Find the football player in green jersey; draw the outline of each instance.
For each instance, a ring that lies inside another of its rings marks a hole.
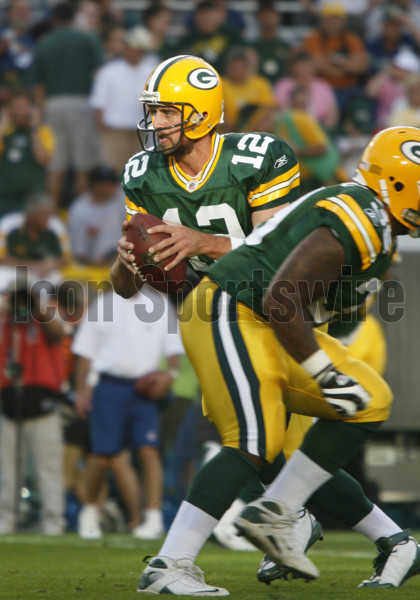
[[[216,262],[184,302],[181,318],[184,344],[200,380],[207,415],[218,427],[224,449],[196,475],[187,497],[196,511],[181,506],[158,556],[151,559],[141,577],[139,591],[163,593],[167,584],[173,594],[188,593],[185,586],[178,589],[184,576],[215,523],[215,503],[222,515],[247,479],[264,468],[283,447],[287,411],[312,415],[318,418],[288,462],[260,499],[248,504],[236,521],[238,530],[280,566],[290,568],[295,575],[311,579],[318,577],[318,569],[305,555],[305,547],[296,536],[296,511],[326,482],[347,463],[378,425],[388,417],[392,394],[384,380],[364,363],[350,358],[345,347],[315,326],[331,319],[345,319],[365,301],[374,284],[388,269],[395,247],[395,236],[420,231],[420,131],[415,128],[394,128],[378,133],[365,150],[354,182],[321,189],[303,197],[255,228],[243,245]],[[372,578],[359,584],[363,587],[397,587],[420,570],[420,547],[408,531],[404,531],[375,507],[355,528],[377,543],[379,553]],[[223,486],[224,498],[206,493],[209,479]],[[202,595],[226,595],[226,589],[206,587]],[[383,536],[375,538],[379,520]]]
[[[158,251],[157,262],[169,256],[174,256],[168,270],[187,256],[195,271],[204,271],[207,265],[241,244],[254,225],[265,220],[281,208],[298,197],[300,177],[298,161],[291,147],[277,136],[260,133],[218,135],[216,128],[223,120],[223,92],[220,77],[210,65],[199,58],[188,56],[177,56],[163,62],[152,73],[140,98],[145,110],[145,116],[138,126],[143,150],[129,159],[123,172],[123,187],[126,194],[127,219],[137,212],[148,212],[168,222],[167,225],[152,228],[152,232],[163,231],[171,234],[171,238],[158,243],[152,252]],[[127,293],[135,287],[134,273],[125,237],[126,225],[118,247],[119,256],[112,269],[111,275],[115,290]]]

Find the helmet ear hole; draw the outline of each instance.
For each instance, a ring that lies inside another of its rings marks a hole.
[[[404,184],[401,182],[396,182],[394,185],[394,189],[398,192],[402,191],[404,188]]]

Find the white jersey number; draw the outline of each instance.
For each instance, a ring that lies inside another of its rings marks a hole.
[[[229,236],[239,238],[244,238],[245,234],[241,226],[237,215],[233,207],[225,203],[217,205],[201,206],[196,213],[196,222],[199,227],[211,226],[211,221],[219,219],[223,219]],[[175,223],[182,224],[179,215],[178,208],[171,208],[166,210],[162,218],[164,220]],[[196,257],[191,257],[189,260],[193,268],[199,270],[206,270],[207,264],[201,261]]]

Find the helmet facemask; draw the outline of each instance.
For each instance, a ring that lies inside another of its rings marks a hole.
[[[143,108],[144,117],[137,125],[137,133],[142,149],[148,152],[159,153],[165,153],[172,152],[179,147],[186,132],[192,129],[200,123],[204,118],[203,114],[196,110],[192,104],[187,103],[151,102],[146,102],[144,96],[148,95],[144,91],[140,98]],[[173,125],[156,128],[154,126],[154,119],[151,112],[153,106],[157,107],[168,106],[177,108],[181,114],[180,122]],[[179,128],[179,139],[171,146],[167,148],[159,148],[159,141],[158,134],[161,132],[170,132]]]

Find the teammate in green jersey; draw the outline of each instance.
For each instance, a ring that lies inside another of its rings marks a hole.
[[[210,257],[213,261],[240,244],[243,234],[249,231],[250,225],[264,220],[297,196],[297,171],[293,152],[274,136],[261,133],[241,135],[217,136],[216,125],[222,117],[221,98],[215,80],[218,76],[208,64],[193,57],[177,57],[161,64],[151,76],[142,97],[154,123],[141,126],[142,133],[156,137],[152,148],[144,141],[147,150],[129,160],[123,174],[127,200],[128,217],[137,210],[150,212],[173,222],[158,230],[170,231],[172,238],[162,257],[173,254],[175,263],[186,256],[199,257],[191,263],[201,271]],[[178,546],[179,556],[195,556],[202,544],[200,530],[209,532],[227,507],[217,496],[224,496],[223,477],[216,477],[216,482],[210,477],[208,481],[201,481],[202,498],[209,492],[215,495],[213,508],[206,512],[199,507],[204,503],[199,493],[195,498],[190,495],[187,510],[197,510],[202,517],[202,524],[195,527],[195,533],[187,532],[184,509],[181,527],[185,543]],[[349,525],[355,525],[371,512],[372,506],[356,483],[341,473],[345,480],[333,490],[324,491],[324,510],[345,508],[338,517]],[[119,257],[112,269],[112,280],[119,294],[130,296],[140,283],[135,278],[128,246],[124,234],[119,243]],[[215,594],[215,588],[199,581],[191,587],[190,563],[159,571],[166,576],[160,583],[162,588],[167,584],[172,593],[204,593]],[[179,569],[184,570],[188,585],[169,583],[168,578],[179,579]],[[311,523],[308,518],[310,531],[305,531],[305,546],[311,537]],[[384,523],[376,517],[378,531],[384,531]],[[166,247],[165,241],[153,250]],[[185,545],[191,546],[183,555]],[[348,506],[355,515],[349,515]],[[182,93],[178,96],[178,86]]]
[[[306,435],[303,443],[261,497],[247,506],[236,521],[239,532],[268,554],[277,565],[290,567],[294,573],[309,578],[318,577],[317,569],[304,553],[305,549],[295,535],[296,513],[312,494],[346,464],[376,427],[388,417],[391,394],[382,378],[363,363],[349,357],[348,350],[337,341],[315,328],[321,322],[349,318],[362,304],[389,267],[395,247],[395,236],[420,233],[420,131],[416,128],[392,128],[379,133],[363,153],[354,182],[318,190],[300,199],[258,227],[247,237],[243,246],[221,259],[208,270],[207,275],[183,303],[182,331],[185,348],[199,377],[209,418],[215,422],[230,460],[229,491],[244,472],[243,453],[271,461],[283,444],[286,411],[310,414],[319,418]],[[361,587],[398,587],[409,577],[420,572],[420,547],[409,532],[403,532],[389,519],[388,534],[376,540],[380,556],[371,579],[362,582]],[[250,472],[255,468],[255,463],[247,465]]]

